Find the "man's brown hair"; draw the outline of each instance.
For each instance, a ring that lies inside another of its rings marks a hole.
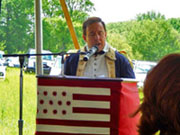
[[[94,23],[100,22],[100,24],[101,22],[103,26],[105,31],[106,31],[106,27],[104,22],[103,22],[101,18],[97,17],[91,17],[89,18],[85,21],[84,21],[82,29],[83,29],[83,35],[86,35],[86,30],[88,26]]]

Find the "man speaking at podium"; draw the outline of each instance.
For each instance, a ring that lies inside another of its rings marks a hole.
[[[83,38],[86,43],[86,44],[78,53],[70,55],[65,62],[64,69],[64,74],[67,75],[76,76],[95,77],[99,77],[120,78],[135,78],[135,76],[132,68],[127,58],[121,54],[109,45],[106,41],[107,35],[105,23],[98,17],[89,17],[83,24]],[[86,54],[84,55],[80,54],[80,52],[86,52]]]

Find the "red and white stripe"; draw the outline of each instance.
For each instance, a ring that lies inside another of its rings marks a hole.
[[[77,87],[47,86],[38,86],[38,102],[37,121],[36,134],[39,135],[43,134],[44,135],[49,135],[53,133],[60,134],[71,134],[94,135],[106,135],[110,134],[110,129],[109,125],[111,117],[110,115],[111,97],[111,90],[108,88],[101,88]]]

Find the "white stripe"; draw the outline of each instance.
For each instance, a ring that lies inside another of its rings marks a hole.
[[[50,132],[65,133],[71,133],[86,134],[94,134],[105,135],[109,135],[110,133],[110,128],[93,127],[87,127],[71,126],[63,126],[47,125],[37,124],[36,129],[36,131],[41,132]]]
[[[73,113],[72,110],[73,107],[92,108],[109,109],[110,109],[110,102],[108,101],[87,101],[73,100],[72,98],[74,93],[80,94],[97,95],[110,95],[110,89],[104,88],[94,88],[74,87],[59,87],[43,86],[39,86],[38,89],[39,94],[38,97],[38,109],[39,111],[37,115],[37,118],[52,119],[71,120],[79,120],[98,121],[110,121],[110,114],[101,114],[81,113]],[[57,96],[53,96],[52,92],[57,92]],[[48,94],[46,96],[43,94],[45,90]],[[50,106],[49,101],[53,101],[53,105],[51,105]],[[45,109],[47,109],[47,113],[43,113],[44,108]],[[66,92],[66,94],[64,97],[61,93]],[[58,112],[55,114],[53,114],[54,109],[55,110]],[[71,103],[70,105],[67,105],[67,101]],[[63,114],[62,111],[66,111],[66,114]],[[43,104],[40,104],[41,99],[43,102]],[[59,100],[62,104],[61,105],[57,104],[59,103]]]
[[[55,86],[38,86],[38,90],[46,90],[51,91],[58,90],[56,91],[60,90],[63,91],[67,91],[71,93],[78,94],[82,94],[97,95],[108,95],[106,96],[110,95],[110,88],[94,88],[90,87],[92,88],[86,87],[71,87]]]
[[[49,110],[49,113],[48,114],[44,114],[40,112],[37,114],[37,118],[46,119],[55,119],[59,120],[57,119],[62,120],[80,120],[84,121],[82,120],[87,121],[100,121],[109,122],[110,120],[110,115],[108,114],[87,114],[81,113],[83,114],[77,113],[77,114],[75,113],[67,115],[58,114],[54,115],[50,112],[52,110]]]
[[[82,107],[91,108],[98,108],[109,109],[110,107],[110,102],[102,101],[82,101],[74,100],[72,104],[74,108],[75,107],[80,107],[84,108]]]

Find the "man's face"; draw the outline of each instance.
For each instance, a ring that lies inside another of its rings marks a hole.
[[[86,28],[86,35],[83,35],[83,38],[86,42],[89,48],[91,48],[95,45],[98,45],[99,49],[99,51],[103,50],[103,47],[104,49],[107,33],[105,31],[103,26],[102,23],[98,22],[94,23],[90,25]]]

